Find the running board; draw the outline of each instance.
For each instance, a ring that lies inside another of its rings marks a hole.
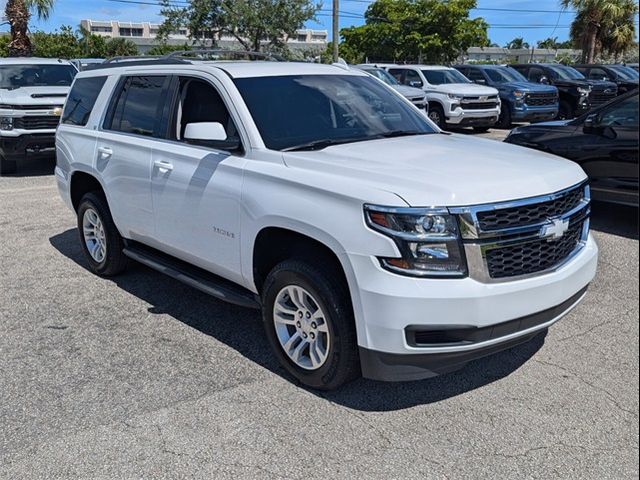
[[[247,308],[259,309],[261,305],[258,295],[230,281],[164,253],[136,242],[127,241],[123,253],[128,257],[151,268],[167,275],[183,283],[221,300]]]

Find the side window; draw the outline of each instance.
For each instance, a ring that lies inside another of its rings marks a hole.
[[[107,119],[105,128],[116,131],[146,136],[159,136],[159,128],[161,117],[160,113],[164,105],[164,97],[163,93],[168,80],[168,76],[135,76],[126,78],[116,101],[112,108],[111,117]]]
[[[415,87],[422,87],[423,83],[420,77],[420,76],[416,71],[412,70],[406,70],[405,84],[408,85]]]
[[[239,134],[235,124],[222,98],[214,86],[204,80],[188,77],[180,77],[176,104],[170,130],[170,139],[201,146],[232,151],[239,150],[241,146]],[[219,123],[224,129],[227,139],[215,140],[193,139],[185,139],[185,131],[188,124],[209,123],[212,122]]]
[[[546,76],[544,70],[538,67],[530,67],[528,74],[528,80],[534,82],[538,83],[539,82],[541,78]]]
[[[404,70],[402,69],[396,69],[392,68],[387,71],[401,84],[405,83],[404,82],[403,76]]]
[[[591,68],[588,75],[588,79],[595,80],[602,80],[609,79],[609,76],[606,71],[600,68]]]
[[[98,77],[81,78],[76,80],[68,96],[61,119],[62,123],[80,126],[86,125],[97,98],[106,80],[107,76],[100,76]]]
[[[480,81],[486,83],[486,81],[482,72],[476,69],[468,69],[465,75],[468,79],[474,82]]]
[[[638,95],[634,95],[617,104],[605,109],[601,114],[599,124],[601,126],[621,126],[638,128],[639,116],[638,99]]]

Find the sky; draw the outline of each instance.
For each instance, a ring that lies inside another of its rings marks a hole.
[[[504,46],[507,42],[516,37],[523,37],[525,41],[533,45],[539,40],[554,36],[560,41],[568,39],[570,24],[574,15],[570,12],[559,13],[561,9],[559,0],[478,0],[478,9],[471,11],[471,18],[482,17],[491,25],[488,32],[491,42]],[[158,0],[55,0],[54,10],[47,21],[32,18],[30,25],[31,30],[54,31],[62,25],[78,26],[81,19],[161,22],[160,7],[155,5]],[[364,24],[362,16],[370,0],[340,0],[340,28]],[[307,22],[306,27],[316,29],[327,29],[331,37],[331,0],[324,0],[316,21]],[[0,0],[0,8],[3,13],[6,0]],[[510,9],[521,10],[517,12],[502,11],[498,9]],[[136,1],[150,3],[146,4],[127,3]],[[0,31],[6,31],[8,26],[2,25]],[[534,10],[538,12],[527,12],[522,10]]]

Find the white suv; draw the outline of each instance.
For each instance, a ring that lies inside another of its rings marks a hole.
[[[441,66],[413,65],[385,65],[386,70],[402,84],[423,89],[429,102],[429,118],[442,128],[447,126],[466,127],[472,127],[478,131],[485,131],[496,123],[499,117],[501,104],[498,91],[494,88],[480,85],[473,83],[457,70],[453,68]]]
[[[62,198],[77,215],[80,238],[90,268],[99,275],[118,275],[132,258],[223,300],[261,309],[265,331],[281,364],[296,378],[313,388],[332,389],[359,375],[382,380],[420,379],[459,368],[469,361],[524,342],[557,321],[580,301],[596,271],[597,247],[589,233],[589,190],[584,172],[576,164],[551,155],[498,142],[441,132],[412,104],[366,73],[327,65],[268,62],[217,62],[159,59],[80,72],[73,84],[56,137],[57,163],[55,174]]]
[[[18,162],[25,157],[52,156],[54,149],[54,137],[64,102],[77,69],[66,60],[38,58],[0,58],[0,174],[10,174],[16,171]]]

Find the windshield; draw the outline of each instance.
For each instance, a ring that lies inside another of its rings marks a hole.
[[[628,69],[636,73],[636,77],[627,70],[627,67],[621,66],[612,66],[610,67],[621,79],[628,80],[633,80],[638,78],[637,76],[637,72],[636,72],[631,69]]]
[[[23,87],[46,86],[70,86],[77,71],[72,65],[31,65],[27,64],[21,65],[17,64],[15,65],[4,65],[0,67],[0,88],[7,89],[14,89]]]
[[[454,69],[449,70],[422,70],[423,74],[429,83],[433,85],[447,84],[460,83],[471,83],[471,81],[465,77],[462,73]]]
[[[547,67],[551,70],[553,78],[558,78],[568,80],[583,80],[586,78],[579,71],[571,67],[560,65],[556,65]]]
[[[499,83],[520,82],[527,82],[527,79],[521,74],[514,69],[505,67],[501,68],[488,68],[485,70],[488,75],[492,81]]]
[[[424,134],[436,131],[421,113],[371,77],[350,75],[292,75],[234,79],[235,83],[246,104],[267,147],[274,150],[301,149],[309,144],[325,142],[325,146],[337,143],[348,143],[404,134]]]
[[[366,68],[362,70],[372,75],[387,84],[393,86],[399,85],[398,81],[390,74],[386,71],[382,69],[374,68]]]

